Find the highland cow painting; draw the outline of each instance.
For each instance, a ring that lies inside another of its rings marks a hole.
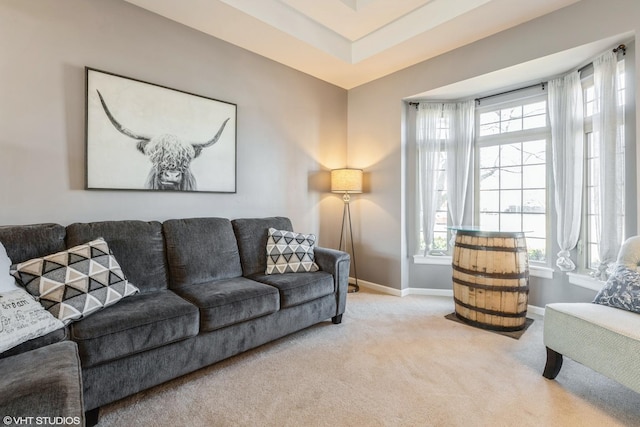
[[[236,193],[236,105],[229,103],[93,69],[86,67],[86,189],[210,192]]]

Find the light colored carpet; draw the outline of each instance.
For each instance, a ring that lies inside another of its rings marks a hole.
[[[454,310],[451,298],[422,296],[394,297],[365,291],[348,296],[347,311],[340,326],[326,322],[228,360],[102,408],[99,426],[510,426],[640,426],[640,395],[567,358],[556,381],[545,380],[541,375],[545,360],[545,351],[542,341],[542,317],[529,314],[537,321],[517,340],[447,320],[443,317]]]

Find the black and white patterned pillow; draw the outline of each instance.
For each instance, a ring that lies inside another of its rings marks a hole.
[[[633,312],[640,313],[640,274],[637,270],[629,268],[623,265],[617,265],[602,289],[598,293],[592,302],[599,304],[605,305]]]
[[[31,295],[35,296],[42,306],[65,324],[75,321],[117,302],[123,298],[139,292],[138,288],[129,283],[104,239],[100,238],[93,241],[53,254],[41,258],[37,258],[12,266],[12,273],[17,280]]]
[[[274,228],[269,228],[266,250],[267,256],[267,265],[265,275],[301,272],[314,272],[320,270],[314,259],[314,248],[316,240],[316,236],[312,234],[304,234],[283,230],[278,230]]]

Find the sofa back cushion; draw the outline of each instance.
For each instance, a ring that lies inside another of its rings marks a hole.
[[[279,230],[293,231],[291,222],[288,218],[282,217],[269,217],[267,218],[258,218],[236,219],[232,221],[233,228],[239,249],[243,275],[247,277],[252,275],[265,273],[267,263],[266,256],[266,247],[269,227]]]
[[[41,257],[61,251],[65,249],[65,228],[61,225],[48,223],[42,224],[11,226],[0,226],[0,241],[3,244],[12,263],[20,263],[35,258]]]
[[[170,287],[175,289],[210,281],[238,277],[242,275],[239,252],[232,226],[228,219],[220,218],[193,218],[168,220],[163,223],[163,232],[165,236],[170,277]]]
[[[142,294],[168,288],[168,275],[161,223],[155,221],[149,222],[127,220],[125,221],[111,221],[87,223],[75,223],[68,226],[66,243],[68,248],[89,242],[100,237],[104,238],[129,282],[138,288]]]

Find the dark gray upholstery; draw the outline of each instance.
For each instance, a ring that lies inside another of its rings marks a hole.
[[[199,334],[195,337],[142,353],[85,369],[83,367],[85,410],[90,410],[186,374],[313,325],[331,317],[335,311],[335,296],[327,296],[292,308],[282,309],[275,313],[237,324],[211,332]],[[247,383],[247,389],[250,393],[251,385]]]
[[[237,323],[276,312],[279,308],[279,297],[277,289],[242,277],[193,285],[176,290],[177,293],[197,306],[200,311],[200,332],[208,332]]]
[[[333,276],[336,286],[336,301],[337,299],[336,316],[345,312],[347,295],[350,266],[350,256],[348,253],[328,248],[316,247],[314,250],[315,261],[318,265],[321,271],[327,272]]]
[[[236,237],[242,265],[243,275],[247,277],[257,274],[264,274],[266,267],[266,245],[268,237],[268,229],[271,227],[281,230],[294,231],[289,218],[279,217],[236,219],[232,221],[233,229]]]
[[[27,341],[12,348],[0,354],[0,359],[12,356],[61,341],[68,340],[70,336],[68,328],[65,327],[51,332],[43,336]]]
[[[241,276],[242,272],[237,244],[231,223],[228,219],[218,218],[195,218],[193,219],[185,219],[169,220],[163,223],[163,232],[165,236],[167,253],[170,275],[170,287],[174,289],[196,284]]]
[[[282,308],[289,307],[301,304],[324,296],[333,294],[335,290],[333,275],[320,271],[318,272],[307,272],[264,275],[265,274],[251,276],[251,279],[273,286],[279,290],[280,294],[280,305]]]
[[[71,338],[77,343],[83,367],[88,367],[158,347],[194,336],[198,333],[199,314],[197,308],[169,290],[130,296],[113,305],[91,315],[79,322],[71,324]]]
[[[168,288],[168,276],[161,224],[157,222],[129,221],[108,221],[104,222],[70,224],[67,228],[67,238],[66,243],[69,248],[101,237],[105,239],[127,278],[132,284],[139,288],[141,293],[152,292]]]
[[[10,226],[0,226],[0,241],[6,249],[9,257],[13,263],[19,263],[61,251],[65,249],[65,228],[57,224],[36,224],[32,225]]]
[[[2,417],[23,417],[30,416],[34,417],[31,425],[61,425],[64,423],[56,422],[55,417],[65,417],[65,425],[84,426],[84,416],[80,364],[76,348],[76,344],[70,341],[63,341],[0,360],[0,369],[2,389],[0,395],[0,413]],[[52,420],[40,418],[39,422],[35,417],[48,417]],[[9,426],[14,423],[4,423]]]
[[[331,318],[338,322],[345,309],[350,256],[344,252],[315,248],[316,262],[320,268],[320,272],[265,276],[267,231],[269,227],[293,231],[290,220],[282,217],[269,218],[228,220],[219,218],[169,220],[164,223],[135,221],[112,221],[70,225],[66,228],[50,224],[31,226],[0,227],[0,241],[8,241],[7,251],[19,261],[49,254],[101,237],[105,238],[127,277],[141,292],[71,324],[61,331],[62,336],[47,336],[17,347],[23,351],[40,342],[48,344],[57,339],[64,339],[67,331],[81,359],[85,410],[92,411],[101,406]],[[39,373],[33,373],[34,379],[26,375],[22,390],[36,390]],[[33,350],[1,361],[24,357]],[[0,397],[7,391],[0,381]],[[44,346],[41,350],[46,350],[62,343]],[[49,399],[45,388],[41,398]],[[54,406],[62,403],[52,398]],[[75,400],[82,406],[82,397]],[[0,379],[5,372],[0,368]]]

